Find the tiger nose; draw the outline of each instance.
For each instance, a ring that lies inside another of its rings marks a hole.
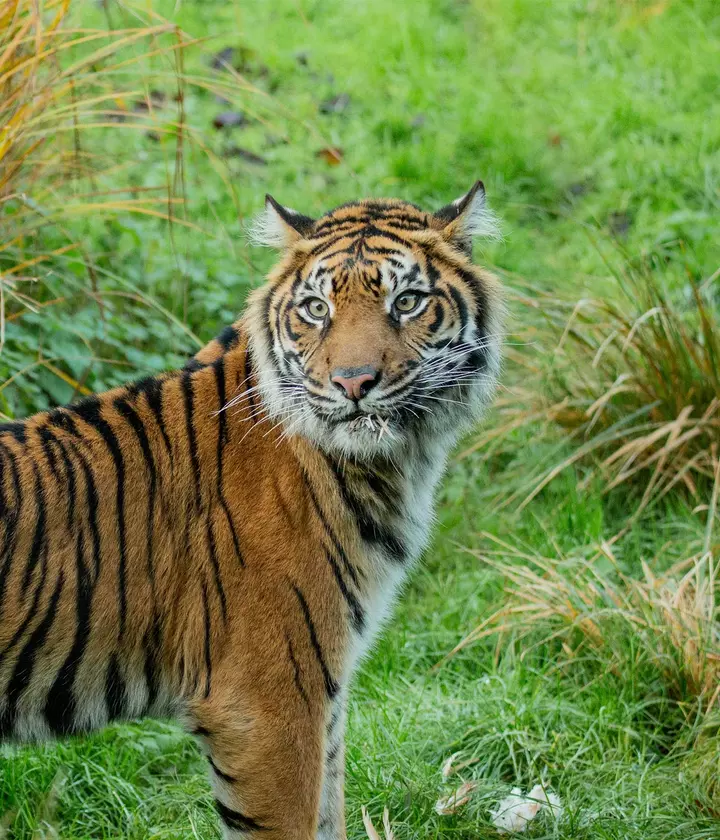
[[[380,372],[372,366],[351,368],[336,368],[331,375],[331,381],[339,390],[343,391],[347,398],[357,401],[366,395],[378,382],[380,378]]]

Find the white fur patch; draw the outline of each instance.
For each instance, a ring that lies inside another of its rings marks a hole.
[[[246,228],[247,237],[251,245],[280,249],[285,247],[289,244],[290,228],[268,201],[262,211],[255,215]],[[289,213],[299,215],[296,211],[289,208],[285,208]]]
[[[483,188],[478,190],[468,205],[458,218],[458,232],[468,237],[478,237],[497,240],[502,238],[498,216],[487,206],[486,196]],[[464,196],[452,203],[458,205],[464,200]]]

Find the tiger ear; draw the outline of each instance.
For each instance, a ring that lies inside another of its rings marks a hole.
[[[433,216],[432,226],[440,231],[447,241],[469,254],[472,249],[472,237],[477,236],[489,238],[500,238],[497,216],[487,207],[484,184],[479,179],[467,193],[439,210]]]
[[[268,193],[265,198],[265,207],[252,221],[248,230],[249,238],[252,244],[279,249],[286,249],[310,234],[315,224],[315,220],[279,203]]]

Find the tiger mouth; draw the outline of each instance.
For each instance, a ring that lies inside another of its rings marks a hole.
[[[392,436],[392,431],[389,425],[388,418],[377,413],[370,413],[362,411],[358,409],[350,414],[337,418],[332,421],[333,425],[338,426],[343,426],[348,432],[357,433],[363,431],[367,431],[377,434],[379,440],[386,436]]]
[[[387,419],[377,414],[366,414],[359,411],[354,418],[347,420],[347,429],[353,432],[357,432],[361,430],[366,430],[377,435],[379,441],[385,436],[392,437],[393,435]]]

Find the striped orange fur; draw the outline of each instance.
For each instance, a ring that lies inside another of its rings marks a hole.
[[[489,402],[499,367],[501,303],[497,281],[470,261],[471,236],[492,231],[479,182],[467,195],[433,215],[396,199],[352,203],[313,221],[270,200],[253,236],[282,250],[282,258],[238,322],[226,328],[181,369],[0,427],[0,738],[31,740],[91,731],[117,719],[174,715],[197,735],[208,758],[217,807],[227,837],[343,839],[343,735],[347,686],[358,659],[367,650],[403,578],[428,541],[434,493],[451,446]]]

